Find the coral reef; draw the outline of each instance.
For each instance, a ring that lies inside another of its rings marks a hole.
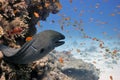
[[[19,65],[7,63],[3,61],[1,61],[0,68],[0,73],[1,77],[0,79],[3,78],[5,78],[2,80],[98,80],[99,70],[95,68],[92,64],[88,63],[85,62],[79,59],[77,59],[73,58],[71,54],[68,54],[68,51],[64,52],[52,51],[49,55],[44,57],[44,58],[34,62],[30,64],[24,65]],[[61,63],[59,59],[61,56],[63,60],[63,62]]]
[[[40,20],[47,20],[45,19],[49,16],[49,12],[50,13],[56,14],[61,8],[61,3],[60,5],[59,0],[0,0],[0,39],[2,43],[3,44],[4,44],[11,47],[20,48],[15,46],[17,45],[21,46],[26,42],[25,40],[27,37],[32,36],[36,33],[36,29],[35,27],[36,23]]]

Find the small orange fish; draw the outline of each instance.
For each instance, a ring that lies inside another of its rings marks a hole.
[[[95,38],[93,38],[93,40],[98,40]]]
[[[96,61],[93,61],[94,64],[96,64]]]
[[[15,27],[11,32],[11,34],[20,34],[18,33],[22,32],[22,28],[19,27]]]
[[[60,57],[59,60],[60,63],[63,63],[64,61],[62,57]]]
[[[100,48],[103,48],[103,44],[101,42],[99,45]]]
[[[84,14],[82,13],[78,14],[81,16]]]
[[[75,13],[77,10],[76,6],[74,9]]]
[[[26,40],[26,42],[28,42],[32,40],[32,37],[27,37]]]
[[[120,12],[117,12],[117,14],[120,14]]]
[[[38,18],[40,17],[38,13],[36,12],[34,12],[34,16]]]
[[[70,20],[70,17],[68,17],[64,19],[67,21]]]
[[[103,53],[103,51],[100,51],[100,53]]]
[[[114,12],[113,14],[112,12],[111,16],[115,16]]]
[[[104,35],[108,34],[106,32],[102,32],[103,36]]]
[[[120,5],[117,5],[119,6],[115,6],[118,8],[120,8]]]
[[[84,38],[89,38],[89,36],[84,36]]]
[[[19,11],[16,10],[14,10],[14,14],[15,14]]]
[[[76,50],[79,54],[81,52],[80,49],[76,49]]]
[[[108,24],[108,22],[101,22],[101,24]]]
[[[114,77],[110,76],[110,80],[113,80],[113,78]]]
[[[72,0],[69,0],[70,3],[72,3]]]
[[[113,54],[116,54],[117,52],[117,50],[115,50],[114,49]]]

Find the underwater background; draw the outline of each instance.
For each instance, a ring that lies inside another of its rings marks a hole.
[[[40,21],[40,26],[36,25],[36,27],[38,31],[39,32],[50,29],[55,30],[62,33],[66,36],[65,43],[65,44],[60,47],[56,48],[57,51],[69,51],[75,58],[79,59],[83,59],[83,61],[88,62],[94,64],[99,70],[100,68],[100,79],[98,80],[118,80],[120,79],[119,75],[120,71],[119,69],[120,65],[120,22],[120,0],[60,0],[61,5],[62,3],[62,8],[59,12],[58,14],[50,14],[50,16],[45,20],[47,21]],[[111,79],[111,75],[112,77],[114,79]]]

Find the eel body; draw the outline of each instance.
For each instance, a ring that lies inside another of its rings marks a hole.
[[[29,42],[27,42],[19,49],[10,48],[10,47],[4,45],[0,45],[0,49],[2,52],[4,56],[4,58],[3,58],[5,61],[17,64],[27,64],[37,60],[40,59],[46,55],[56,47],[61,46],[59,45],[65,44],[63,43],[65,42],[60,40],[65,39],[65,36],[62,34],[56,31],[51,30],[48,30],[41,32],[37,34],[34,37],[33,35],[33,39]]]

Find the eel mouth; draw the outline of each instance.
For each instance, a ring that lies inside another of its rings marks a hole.
[[[66,41],[64,41],[59,40],[55,42],[56,47],[59,46],[63,45],[65,42]]]
[[[65,38],[65,36],[63,36],[59,38],[55,41],[55,47],[57,47],[62,45],[66,42],[62,40],[66,39]]]

